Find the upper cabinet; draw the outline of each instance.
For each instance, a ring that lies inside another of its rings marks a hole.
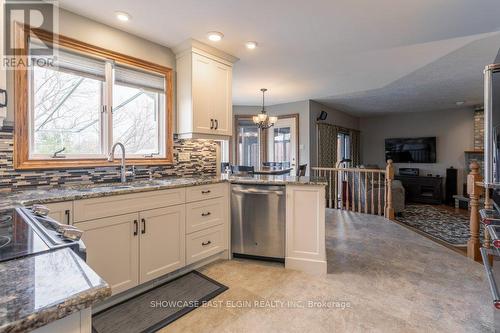
[[[197,41],[191,40],[176,49],[177,62],[177,132],[180,138],[204,138],[211,139],[224,138],[232,135],[232,64],[239,59]]]

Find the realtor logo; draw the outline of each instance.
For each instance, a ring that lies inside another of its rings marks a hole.
[[[15,55],[29,55],[29,66],[33,61],[51,63],[55,54],[53,46],[54,38],[58,32],[57,7],[55,1],[48,1],[36,0],[26,1],[6,0],[4,5],[3,18],[3,37],[4,42],[3,49],[3,57],[2,66],[11,69],[15,69],[19,64],[19,59],[15,59]],[[36,33],[40,31],[51,32],[55,34],[44,34],[44,38],[40,38]],[[29,27],[29,29],[24,29],[24,27]],[[29,50],[25,49],[29,46]]]

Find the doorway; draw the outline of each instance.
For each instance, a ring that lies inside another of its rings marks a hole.
[[[267,144],[267,158],[268,162],[276,162],[281,163],[283,167],[288,167],[292,168],[291,174],[294,174],[296,171],[298,160],[298,117],[292,115],[279,117],[274,126],[267,130],[268,131],[267,136],[268,143]]]
[[[299,114],[290,114],[288,115],[278,116],[278,120],[273,127],[265,130],[261,130],[253,122],[251,116],[243,115],[238,115],[234,116],[234,130],[231,150],[233,155],[232,161],[237,165],[243,165],[254,166],[256,170],[261,168],[263,163],[268,162],[275,162],[282,163],[282,167],[292,168],[291,174],[295,174],[299,161]]]

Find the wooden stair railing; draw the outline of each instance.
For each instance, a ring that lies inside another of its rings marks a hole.
[[[385,169],[342,168],[314,167],[311,168],[313,176],[325,178],[328,182],[326,193],[326,203],[328,208],[341,209],[361,213],[384,216],[389,219],[394,219],[393,197],[392,192],[387,190],[392,188],[392,184],[394,177],[394,167],[392,161],[389,160]]]
[[[479,200],[484,191],[482,184],[482,177],[479,171],[480,167],[477,161],[473,161],[470,165],[470,172],[467,177],[467,192],[470,198],[470,236],[467,245],[467,256],[476,261],[481,261],[480,247],[481,245],[480,236],[480,229]],[[488,201],[487,205],[491,205],[489,198],[484,202]]]

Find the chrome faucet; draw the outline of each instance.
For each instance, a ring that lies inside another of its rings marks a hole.
[[[108,157],[108,158],[109,163],[114,161],[114,155],[116,147],[118,146],[121,148],[122,152],[121,162],[120,167],[120,178],[122,183],[127,181],[127,176],[130,175],[134,175],[134,172],[128,172],[126,171],[125,158],[125,148],[123,144],[119,142],[118,142],[113,145],[110,153]]]

